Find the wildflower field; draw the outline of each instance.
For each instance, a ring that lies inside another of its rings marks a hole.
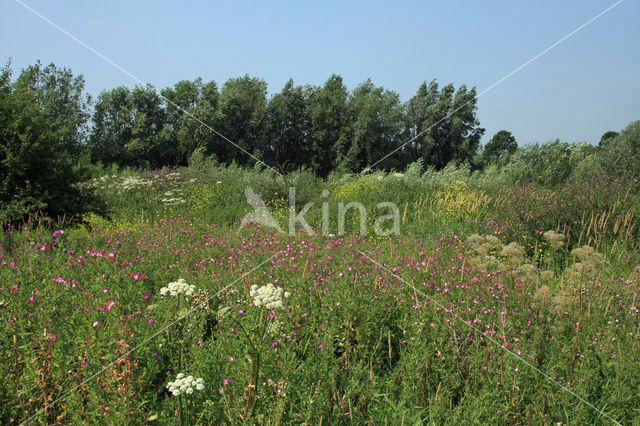
[[[85,183],[106,196],[109,214],[86,216],[81,224],[37,220],[14,225],[2,237],[0,252],[0,421],[4,424],[207,424],[212,423],[401,424],[440,423],[473,424],[634,424],[640,422],[640,286],[640,182],[607,178],[550,186],[487,183],[464,170],[449,167],[437,172],[411,167],[404,173],[333,176],[325,182],[304,172],[278,177],[266,172],[214,166],[149,172],[113,171]],[[288,188],[296,187],[296,208],[313,201],[306,217],[315,235],[298,228],[294,236],[257,225],[239,226],[243,215],[251,210],[245,199],[246,186],[258,193],[284,230],[289,213]],[[371,231],[379,201],[398,205],[400,235],[377,235]],[[344,234],[335,219],[339,202],[357,201],[368,207],[364,234],[357,210],[348,211]],[[328,205],[330,235],[323,234],[323,202]]]

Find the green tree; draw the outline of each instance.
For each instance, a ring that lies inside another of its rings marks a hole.
[[[170,87],[164,89],[160,92],[165,101],[165,121],[159,139],[159,144],[162,148],[162,156],[161,161],[162,165],[177,166],[186,164],[186,154],[180,149],[179,136],[179,132],[185,111],[188,111],[196,106],[200,98],[202,89],[202,80],[198,78],[193,81],[183,80]]]
[[[67,150],[76,155],[85,149],[85,143],[88,131],[88,120],[90,116],[91,98],[83,93],[85,81],[82,75],[74,76],[71,70],[66,68],[58,68],[52,63],[44,68],[39,61],[22,70],[15,83],[22,90],[27,90],[31,91],[45,118],[62,141]]]
[[[484,132],[479,126],[479,122],[476,117],[477,99],[475,88],[468,90],[464,84],[456,91],[452,83],[439,90],[436,82],[432,81],[428,86],[425,81],[421,86],[416,95],[409,101],[407,117],[409,133],[415,140],[406,148],[410,155],[410,162],[422,158],[426,164],[440,169],[452,161],[459,163],[471,162],[478,149],[481,137]]]
[[[602,135],[598,145],[599,147],[603,147],[609,140],[617,136],[618,136],[619,133],[615,131],[607,131]]]
[[[92,160],[105,164],[132,165],[126,146],[130,139],[133,131],[134,114],[131,99],[131,93],[128,88],[122,86],[103,92],[99,95],[93,114],[93,125],[89,140]]]
[[[65,123],[65,117],[57,117],[54,112],[62,109],[78,112],[83,109],[82,96],[74,97],[69,94],[82,91],[81,77],[76,80],[68,70],[63,71],[70,81],[77,81],[80,85],[53,84],[47,85],[41,82],[58,82],[59,72],[53,64],[43,69],[38,65],[24,69],[15,82],[11,84],[11,72],[9,63],[3,69],[0,76],[0,224],[23,219],[37,212],[41,212],[51,217],[80,215],[88,209],[93,201],[92,193],[79,184],[86,177],[85,170],[75,165],[79,142],[75,139],[85,124],[77,115],[71,115]],[[57,100],[66,98],[77,105],[61,105]]]
[[[157,168],[165,165],[165,160],[170,154],[171,146],[169,141],[163,138],[162,131],[165,125],[165,110],[162,104],[162,99],[152,87],[137,87],[131,92],[130,105],[133,115],[133,125],[131,133],[131,139],[124,145],[131,163],[135,166],[150,168]]]
[[[406,106],[405,125],[407,133],[408,141],[402,151],[406,153],[407,163],[413,163],[422,157],[422,144],[423,140],[422,136],[426,130],[424,126],[429,116],[430,111],[437,101],[440,95],[438,84],[434,79],[428,85],[426,81],[421,84],[415,96],[409,100]]]
[[[334,74],[327,80],[322,88],[314,90],[310,97],[309,103],[311,123],[312,157],[311,164],[314,172],[325,178],[336,166],[337,152],[344,152],[348,149],[346,132],[348,124],[347,115],[347,90],[343,83],[342,77]]]
[[[609,139],[601,150],[602,159],[604,170],[608,173],[621,176],[640,178],[640,121],[636,121],[631,123],[618,135]]]
[[[209,151],[214,154],[220,161],[228,163],[234,160],[240,164],[250,164],[254,161],[247,153],[259,156],[258,149],[262,144],[264,133],[267,85],[263,80],[245,75],[244,77],[230,79],[226,82],[221,91],[218,105],[217,124],[214,128],[242,149],[242,150],[220,137],[213,138]]]
[[[482,155],[484,164],[488,164],[501,158],[505,155],[509,155],[514,153],[518,146],[515,138],[509,131],[501,130],[493,136],[491,140],[485,145]]]
[[[401,143],[401,135],[403,115],[403,108],[397,93],[388,91],[381,87],[376,87],[369,79],[357,87],[349,98],[347,112],[349,123],[348,127],[347,150],[338,151],[338,164],[347,169],[358,172],[382,159]],[[397,156],[392,156],[383,160],[377,167],[386,169],[402,167]]]
[[[261,150],[266,162],[284,172],[296,170],[310,162],[311,154],[310,125],[311,121],[309,109],[309,90],[299,86],[294,86],[294,82],[290,79],[285,85],[281,92],[273,96],[269,102],[266,113],[266,136]]]
[[[89,140],[93,160],[108,164],[115,163],[122,166],[150,167],[157,168],[168,164],[174,148],[171,140],[164,131],[166,120],[162,99],[152,87],[137,87],[130,91],[127,87],[120,87],[107,91],[103,91],[98,98],[93,117],[93,127]]]
[[[195,106],[188,109],[188,114],[182,116],[178,133],[178,152],[180,156],[180,163],[185,164],[192,154],[199,148],[206,153],[213,154],[213,150],[218,144],[219,135],[212,131],[222,120],[219,117],[218,105],[219,95],[216,82],[212,81],[203,86],[201,90],[201,94]]]

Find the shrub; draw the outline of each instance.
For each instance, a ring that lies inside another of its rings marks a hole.
[[[608,140],[602,150],[602,161],[604,168],[607,172],[618,176],[622,176],[640,178],[640,167],[637,166],[640,164],[640,121],[635,121],[627,126],[620,134]]]
[[[2,71],[0,78],[0,223],[9,223],[41,212],[51,217],[80,215],[90,207],[97,207],[91,190],[78,184],[87,176],[86,161],[78,161],[79,148],[74,146],[75,134],[84,123],[77,116],[71,115],[68,122],[51,119],[57,106],[50,98],[65,95],[59,91],[81,90],[82,81],[72,80],[68,71],[58,71],[53,65],[41,70],[39,64],[24,70],[15,83],[10,82],[11,71],[8,64]],[[68,89],[69,80],[81,88]],[[75,162],[86,166],[77,166]]]

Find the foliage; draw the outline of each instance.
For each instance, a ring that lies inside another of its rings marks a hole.
[[[493,136],[491,140],[484,147],[482,155],[484,164],[488,164],[506,156],[513,154],[516,150],[518,145],[514,136],[509,132],[505,130],[501,130]]]
[[[623,177],[640,178],[640,141],[640,121],[636,121],[631,123],[618,135],[607,140],[602,150],[602,158],[603,168],[608,173]]]
[[[456,91],[452,83],[440,88],[435,80],[428,84],[424,82],[420,87],[416,95],[408,102],[407,127],[412,142],[405,149],[412,162],[422,157],[426,165],[430,165],[438,169],[442,168],[451,162],[460,163],[470,162],[477,151],[484,129],[480,128],[475,113],[477,106],[477,100],[475,88],[468,90],[464,84]]]
[[[151,168],[183,166],[197,149],[204,149],[206,155],[213,155],[222,164],[254,165],[257,158],[285,174],[307,166],[324,179],[332,172],[358,172],[372,165],[383,170],[402,169],[409,163],[422,159],[425,165],[439,169],[451,162],[469,164],[477,153],[480,138],[484,131],[480,128],[475,114],[477,101],[475,89],[468,90],[464,85],[457,90],[450,84],[440,89],[435,81],[423,84],[416,95],[406,104],[402,104],[397,93],[378,87],[369,79],[350,92],[344,84],[341,76],[333,74],[322,87],[296,86],[290,79],[280,92],[267,99],[267,87],[264,80],[247,76],[227,80],[219,93],[215,81],[203,84],[201,79],[181,82],[157,92],[153,87],[128,89],[121,87],[102,92],[95,106],[92,131],[89,140],[93,160],[105,164]],[[409,138],[414,139],[403,147]]]
[[[43,68],[38,64],[24,69],[14,83],[10,81],[11,72],[8,65],[1,71],[0,88],[0,223],[5,224],[44,214],[52,217],[73,216],[80,215],[91,208],[98,208],[91,191],[79,185],[87,176],[88,169],[79,145],[86,106],[81,95],[83,84],[81,76],[74,78],[69,70],[59,70],[53,65]]]

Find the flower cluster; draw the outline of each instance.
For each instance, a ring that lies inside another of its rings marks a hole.
[[[182,373],[180,373],[176,376],[176,380],[168,383],[166,387],[169,391],[169,392],[175,396],[179,396],[181,393],[190,394],[194,393],[194,388],[199,391],[204,389],[203,379],[201,378],[194,379],[192,375],[186,376]]]
[[[186,296],[190,296],[194,294],[197,288],[193,285],[189,285],[184,279],[180,278],[179,280],[174,282],[170,282],[166,287],[161,288],[160,292],[161,296],[165,296],[168,292],[170,296],[177,296],[183,294]]]
[[[474,252],[476,256],[472,258],[472,262],[484,269],[493,269],[501,265],[495,256],[502,250],[502,245],[500,241],[497,237],[490,235],[483,237],[477,234],[472,234],[466,241],[466,243],[470,249]]]
[[[161,199],[161,202],[168,206],[173,205],[183,204],[187,202],[180,195],[181,189],[175,189],[171,191],[167,191],[164,193],[165,197]]]
[[[504,270],[514,269],[518,267],[524,263],[524,250],[522,246],[515,242],[512,242],[502,248],[500,255],[508,258],[501,264],[501,268],[506,269]]]
[[[254,298],[253,302],[255,306],[264,306],[268,309],[273,309],[283,307],[283,295],[286,299],[290,296],[290,292],[286,292],[281,288],[276,288],[273,284],[269,284],[261,287],[254,285],[251,287],[250,296]]]
[[[556,250],[560,248],[564,245],[564,240],[565,236],[552,230],[551,230],[544,232],[543,236],[550,244],[552,248],[552,249]]]
[[[570,281],[579,280],[587,282],[594,282],[598,280],[604,266],[609,265],[609,262],[604,258],[603,254],[598,252],[592,247],[585,245],[583,247],[572,249],[571,254],[581,261],[579,262],[574,262],[573,266],[568,268],[566,272],[570,277]]]

